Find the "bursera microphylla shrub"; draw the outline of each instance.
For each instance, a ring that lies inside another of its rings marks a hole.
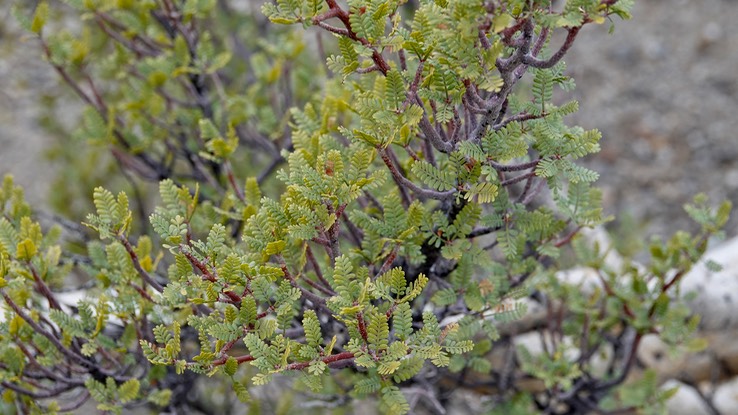
[[[99,409],[115,413],[144,404],[161,411],[220,411],[260,404],[249,390],[286,375],[294,377],[292,393],[319,411],[351,412],[350,400],[375,396],[380,412],[443,411],[449,392],[461,387],[486,396],[483,410],[495,413],[581,413],[631,410],[658,411],[671,392],[660,390],[650,373],[626,383],[641,338],[654,332],[674,346],[687,342],[698,321],[676,297],[679,282],[728,218],[728,203],[713,211],[701,197],[687,210],[704,228],[697,236],[678,232],[667,243],[653,242],[648,265],[609,266],[599,246],[579,237],[580,230],[605,223],[595,182],[599,175],[575,162],[599,150],[600,133],[564,123],[579,104],[552,95],[575,87],[562,60],[583,27],[629,17],[632,0],[537,0],[337,1],[287,0],[261,6],[268,21],[241,2],[205,0],[68,0],[61,4],[39,3],[34,10],[15,9],[49,63],[85,106],[77,127],[65,139],[84,146],[65,169],[83,172],[83,180],[54,189],[60,201],[111,168],[130,180],[127,193],[94,188],[94,213],[85,218],[86,232],[73,228],[81,245],[59,240],[60,227],[43,230],[10,177],[2,184],[0,229],[2,320],[0,327],[0,378],[6,411],[45,413],[74,411],[92,397]],[[513,327],[533,301],[546,307],[546,320],[529,328],[540,332],[545,351],[536,354],[516,345]],[[596,269],[598,289],[584,290],[556,278],[560,256],[569,245],[579,264]],[[84,278],[84,299],[69,307],[58,292],[73,273]],[[230,390],[220,403],[192,391],[198,383],[207,390]],[[144,183],[159,183],[160,197],[151,211]],[[70,16],[82,17],[73,28],[62,27]]]

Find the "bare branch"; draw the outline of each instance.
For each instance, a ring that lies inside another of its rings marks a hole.
[[[582,26],[568,28],[568,35],[561,47],[547,60],[541,60],[534,57],[536,56],[529,54],[524,56],[522,62],[527,65],[532,67],[544,69],[553,67],[561,60],[573,44],[574,41]]]

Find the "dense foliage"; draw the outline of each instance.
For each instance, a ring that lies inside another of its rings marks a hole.
[[[39,3],[32,11],[18,6],[15,16],[33,34],[49,63],[85,105],[76,131],[68,133],[56,156],[71,161],[54,194],[64,213],[75,217],[74,201],[100,183],[129,190],[117,194],[97,186],[92,197],[95,212],[84,219],[87,231],[60,219],[61,226],[43,230],[10,177],[0,190],[0,292],[4,316],[0,325],[0,386],[7,411],[47,413],[74,410],[92,397],[100,409],[115,413],[143,403],[173,411],[224,412],[236,398],[245,405],[260,405],[248,391],[284,375],[295,375],[295,391],[316,405],[351,411],[348,398],[377,396],[381,412],[442,411],[449,391],[464,387],[490,397],[485,410],[495,413],[579,413],[636,408],[657,410],[668,396],[649,374],[626,384],[641,337],[655,332],[672,345],[685,343],[698,321],[676,297],[680,279],[705,250],[707,241],[727,221],[728,204],[713,212],[702,198],[688,212],[704,226],[699,235],[676,233],[667,243],[653,242],[649,266],[607,263],[603,249],[578,235],[582,229],[603,224],[599,191],[591,185],[599,176],[575,161],[599,150],[600,133],[564,123],[579,104],[561,99],[574,85],[562,59],[584,26],[628,17],[632,0],[443,0],[411,2],[392,0],[281,0],[261,6],[264,17],[241,2],[222,0],[65,0],[66,5]],[[542,304],[547,317],[530,328],[540,332],[544,351],[530,351],[514,340],[528,304]],[[596,281],[564,282],[555,274],[569,251],[579,264],[594,268]],[[217,403],[191,392],[200,375],[215,377],[211,390],[227,381],[233,392]],[[69,305],[60,290],[81,279],[84,298]],[[158,183],[160,199],[151,210],[146,181]]]

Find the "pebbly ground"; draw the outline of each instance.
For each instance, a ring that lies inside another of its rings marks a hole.
[[[588,128],[599,128],[603,133],[602,152],[588,160],[588,165],[601,173],[600,185],[605,193],[605,204],[611,214],[630,213],[648,234],[668,235],[678,229],[695,228],[681,207],[697,192],[706,192],[714,202],[726,198],[738,204],[738,33],[735,29],[738,18],[738,0],[638,0],[631,21],[616,23],[615,32],[608,36],[606,27],[591,27],[584,31],[567,57],[570,71],[578,85],[575,95],[580,102],[581,111],[572,120]],[[733,214],[727,230],[729,235],[738,234],[738,214]]]
[[[14,175],[16,182],[23,185],[28,200],[35,205],[43,206],[49,189],[50,177],[54,169],[44,157],[44,150],[51,139],[38,122],[39,113],[38,100],[42,94],[55,89],[59,82],[52,69],[41,58],[41,52],[37,44],[24,34],[10,11],[10,0],[0,0],[0,177],[10,173]]]

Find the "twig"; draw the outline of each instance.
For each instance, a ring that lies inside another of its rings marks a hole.
[[[235,356],[236,357],[232,356],[225,355],[227,356],[222,356],[222,357],[211,362],[211,366],[213,367],[217,366],[224,365],[230,357],[234,357],[237,363],[239,364],[255,360],[254,356],[249,355]]]
[[[359,312],[357,316],[357,326],[360,334],[365,344],[369,344],[368,335],[366,325],[366,323],[362,312]]]
[[[545,180],[539,180],[533,190],[526,195],[521,202],[522,204],[526,205],[531,202],[534,197],[540,192],[546,182]],[[532,177],[528,180],[533,180],[534,178]]]
[[[627,358],[625,359],[624,364],[619,375],[611,380],[595,385],[593,389],[596,391],[605,391],[623,382],[626,378],[635,362],[638,348],[642,338],[642,334],[636,332],[635,336],[630,345]]]
[[[322,21],[318,21],[316,24],[317,26],[322,28],[332,33],[338,34],[344,36],[349,36],[349,32],[348,30],[344,28],[340,28],[333,26],[329,25]]]
[[[118,235],[117,238],[122,245],[123,245],[132,261],[134,268],[141,277],[143,281],[151,286],[160,293],[163,292],[163,286],[161,285],[148,274],[142,267],[138,258],[137,254],[126,237],[122,235]]]
[[[342,352],[335,355],[333,355],[320,359],[324,363],[328,364],[328,365],[342,361],[350,360],[354,359],[355,355],[351,352]],[[290,364],[283,368],[286,370],[301,370],[309,366],[313,362],[301,362]]]
[[[54,295],[46,284],[41,278],[33,265],[30,260],[27,260],[26,263],[30,270],[39,292],[46,298],[49,303],[49,305],[52,309],[61,310],[61,307],[58,302]]]
[[[573,44],[574,41],[582,26],[568,28],[568,34],[562,46],[547,60],[541,60],[534,57],[533,55],[527,54],[523,56],[522,63],[531,67],[544,69],[553,67],[561,60]]]
[[[393,248],[384,262],[382,266],[374,276],[377,277],[383,274],[389,270],[393,264],[397,256],[399,250],[399,246],[397,243]]]
[[[531,177],[526,180],[526,183],[523,190],[520,195],[516,198],[516,203],[520,203],[522,200],[526,198],[532,187],[532,182],[533,184],[535,177]]]
[[[240,187],[236,182],[235,177],[230,162],[226,160],[223,164],[224,169],[226,173],[228,180],[237,197],[242,203],[246,204],[245,196],[243,191]]]
[[[58,407],[57,410],[58,413],[62,413],[75,411],[75,410],[80,408],[90,397],[89,391],[85,389],[78,395],[77,399],[66,406]]]
[[[270,164],[258,175],[257,179],[257,183],[260,185],[266,180],[279,165],[286,161],[283,157],[279,156],[274,158]]]
[[[48,339],[54,346],[58,350],[72,361],[88,369],[94,368],[95,367],[93,363],[82,356],[70,350],[61,343],[59,339],[44,329],[21,309],[7,294],[3,289],[0,289],[0,294],[17,315],[23,319],[35,332],[42,335]]]
[[[344,211],[341,216],[347,226],[348,230],[349,230],[349,234],[353,240],[356,246],[360,246],[362,242],[364,236],[363,231],[356,226],[349,218],[345,211]]]
[[[204,279],[210,282],[216,282],[218,278],[217,274],[209,269],[208,265],[196,258],[189,249],[189,245],[180,245],[180,251],[196,269],[200,271]],[[229,284],[224,283],[224,288],[221,292],[232,302],[237,305],[241,303],[242,297],[232,291],[225,291]]]
[[[321,268],[316,259],[311,248],[308,244],[306,247],[306,255],[308,260],[311,264],[314,271],[319,280],[323,283],[325,287],[330,289],[331,285],[325,278],[322,273]],[[334,293],[330,295],[336,295]]]
[[[391,173],[397,182],[415,193],[419,196],[440,200],[444,200],[452,197],[456,190],[442,191],[438,191],[429,189],[421,188],[401,174],[390,158],[386,149],[380,149],[379,152],[381,157],[385,164],[390,170]]]
[[[581,224],[580,226],[578,226],[562,239],[556,242],[555,245],[557,248],[562,246],[570,242],[573,238],[582,228]]]
[[[531,172],[517,176],[513,178],[502,181],[500,184],[503,187],[512,185],[521,181],[531,178],[535,176],[535,171],[531,171]]]
[[[478,228],[471,231],[466,237],[469,238],[474,238],[480,236],[486,235],[499,230],[502,229],[502,226],[495,226],[491,227],[488,227]]]
[[[280,265],[282,271],[284,275],[288,280],[293,287],[299,289],[304,297],[313,303],[317,307],[323,308],[327,308],[325,299],[309,291],[303,287],[299,285],[294,277],[289,271],[287,267],[286,263],[284,259],[281,255],[275,255]]]
[[[498,171],[502,171],[506,172],[527,170],[528,169],[536,167],[540,161],[540,158],[532,161],[524,163],[509,165],[504,165],[497,163],[493,161],[490,161],[490,165]]]
[[[335,296],[336,294],[333,290],[326,288],[325,288],[314,281],[313,281],[308,278],[303,278],[303,280],[311,286],[324,294],[331,296]]]
[[[71,385],[67,385],[52,389],[46,392],[35,392],[28,389],[23,388],[13,383],[6,381],[2,381],[0,384],[4,388],[12,390],[20,394],[36,399],[45,399],[57,396],[65,392],[75,388],[77,386]]]
[[[423,115],[419,123],[419,126],[427,141],[437,150],[443,153],[450,153],[453,149],[453,144],[443,140],[436,129],[430,122],[426,111],[422,101],[416,93],[415,95],[415,101],[423,110]]]
[[[491,130],[497,131],[506,126],[512,122],[521,122],[536,119],[542,118],[547,114],[543,113],[539,115],[530,114],[526,112],[522,112],[493,125]]]

